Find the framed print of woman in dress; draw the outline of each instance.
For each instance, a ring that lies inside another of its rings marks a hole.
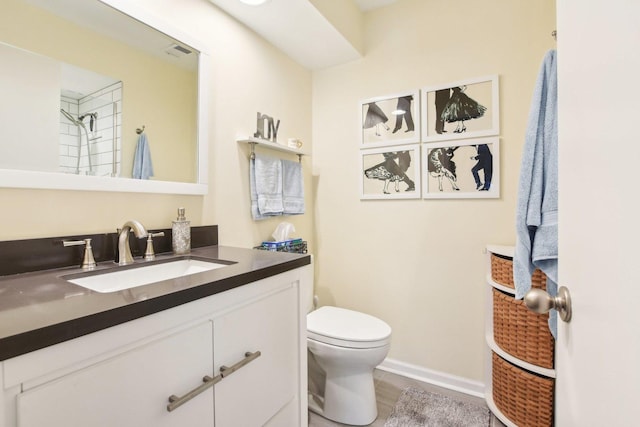
[[[487,137],[422,145],[422,180],[423,198],[429,199],[464,198],[500,198],[499,137]]]
[[[400,144],[415,143],[420,142],[420,131],[421,123],[419,111],[420,107],[419,90],[387,96],[372,98],[360,102],[361,148],[368,148]]]
[[[368,150],[360,150],[361,190],[361,199],[415,199],[421,197],[420,164],[420,145],[414,143],[413,145],[395,146],[379,148]]]
[[[499,134],[499,88],[498,75],[450,83],[445,85],[422,88],[422,142],[428,142],[497,135]]]

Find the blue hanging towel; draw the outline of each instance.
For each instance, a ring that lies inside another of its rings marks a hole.
[[[147,179],[154,175],[153,167],[149,145],[146,134],[143,131],[139,136],[134,157],[132,178],[139,179]]]
[[[531,277],[535,268],[541,269],[547,277],[547,292],[554,297],[557,293],[558,269],[558,158],[557,93],[556,50],[551,50],[546,54],[538,76],[532,99],[522,158],[516,213],[516,244],[514,258],[514,271],[515,299],[521,299],[531,288]],[[554,310],[548,318],[551,331],[555,337],[556,327],[556,314]]]
[[[288,160],[282,160],[283,180],[283,215],[299,215],[305,213],[304,190],[302,167],[301,163]]]
[[[252,210],[253,218],[257,220],[273,216],[279,216],[283,214],[283,197],[282,164],[280,159],[262,155],[256,154],[250,165],[250,180],[252,200]]]

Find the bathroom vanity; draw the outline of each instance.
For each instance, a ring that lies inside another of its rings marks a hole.
[[[224,267],[114,292],[100,293],[68,282],[68,276],[86,275],[78,268],[65,268],[0,277],[0,389],[0,427],[71,426],[191,426],[307,426],[306,308],[304,302],[312,284],[311,256],[215,246],[193,249],[189,257],[222,261]],[[174,255],[158,255],[156,263],[171,261]]]

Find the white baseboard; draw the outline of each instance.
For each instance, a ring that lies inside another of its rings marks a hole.
[[[485,387],[484,383],[457,376],[442,372],[432,370],[416,365],[411,364],[388,358],[386,358],[377,368],[382,370],[413,379],[427,383],[478,397],[485,398]]]

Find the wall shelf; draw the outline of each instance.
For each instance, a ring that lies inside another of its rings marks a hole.
[[[286,145],[280,144],[272,141],[256,138],[250,138],[246,139],[241,139],[236,142],[241,143],[248,144],[252,146],[252,154],[255,146],[258,145],[270,149],[283,152],[295,154],[300,157],[304,155],[309,155],[309,153],[301,149],[291,148]]]

